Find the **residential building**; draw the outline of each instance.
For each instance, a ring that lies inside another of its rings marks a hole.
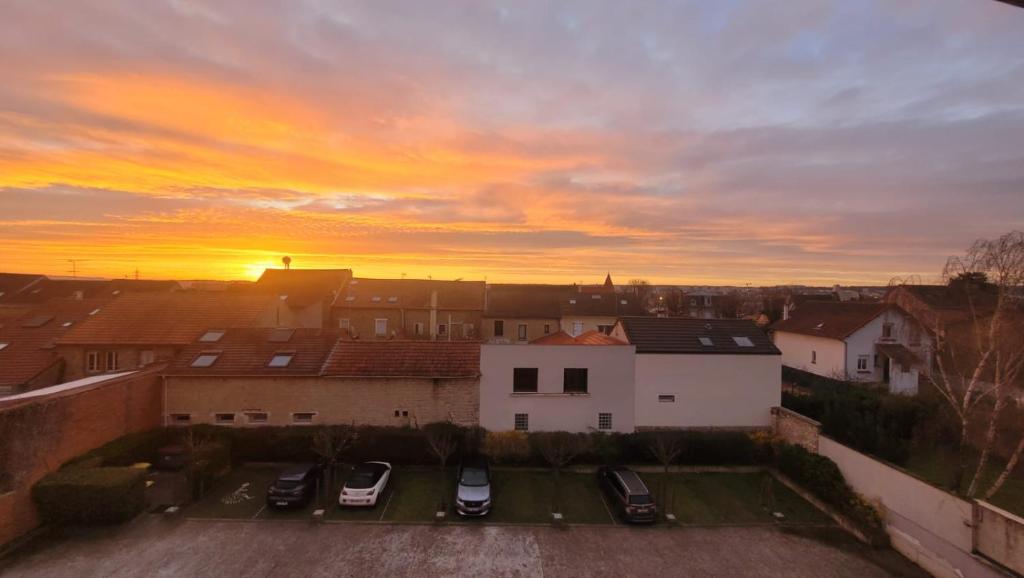
[[[480,353],[480,425],[489,430],[552,431],[556,430],[580,432],[594,431],[629,432],[634,431],[634,347],[595,330],[591,330],[575,337],[561,331],[539,338],[528,344],[483,344]]]
[[[483,319],[483,339],[488,342],[501,343],[527,343],[542,336],[557,333],[560,329],[561,313],[561,301],[576,293],[575,287],[565,285],[510,284],[488,284],[486,290],[486,301]]]
[[[649,317],[624,317],[617,322],[610,336],[635,346],[635,425],[637,429],[679,428],[690,429],[757,429],[770,427],[772,408],[781,404],[781,353],[751,320],[738,320]]]
[[[168,425],[213,424],[241,427],[338,424],[416,427],[430,422],[445,421],[467,426],[478,424],[480,360],[478,344],[471,342],[435,342],[414,340],[362,341],[345,338],[343,331],[263,329],[228,329],[217,343],[193,341],[181,353],[166,370],[165,414]]]
[[[887,303],[851,302],[811,302],[803,303],[788,319],[779,322],[771,327],[774,343],[782,352],[783,365],[832,379],[870,383],[884,383],[894,393],[913,394],[917,392],[920,372],[927,371],[930,361],[931,338],[921,325],[900,308]]]
[[[274,313],[274,324],[278,326],[293,327],[320,328],[331,326],[331,308],[334,300],[352,278],[352,271],[348,269],[266,269],[253,288],[254,291],[268,293],[277,297]]]
[[[563,297],[560,303],[560,330],[577,337],[588,331],[598,331],[606,334],[610,332],[619,317],[634,315],[647,315],[641,298],[632,293],[625,293],[617,291],[609,274],[602,285],[580,285],[576,287],[577,292]]]
[[[128,293],[166,293],[181,290],[179,282],[158,280],[66,278],[56,277],[3,274],[4,278],[0,278],[0,305],[15,304],[40,304],[56,298],[90,299],[95,298],[111,298]],[[22,284],[30,278],[30,282]]]
[[[485,300],[485,282],[458,281],[353,278],[335,300],[333,306],[333,316],[336,327],[346,330],[355,338],[362,340],[399,339],[415,339],[445,341],[479,340]]]
[[[173,359],[180,350],[206,332],[236,327],[275,326],[276,297],[260,293],[177,292],[145,294],[135,293],[123,294],[108,304],[91,310],[87,318],[55,341],[57,352],[66,361],[64,379],[73,380],[97,374],[135,369],[160,361]]]

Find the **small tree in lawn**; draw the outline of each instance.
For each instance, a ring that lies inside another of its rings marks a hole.
[[[587,451],[590,446],[590,438],[583,434],[575,434],[563,431],[556,432],[538,432],[533,434],[539,451],[546,462],[554,470],[554,491],[552,507],[553,512],[561,512],[560,492],[561,478],[561,470],[579,455]]]
[[[202,473],[209,461],[206,457],[204,451],[210,442],[212,438],[197,431],[195,427],[189,427],[183,434],[182,443],[189,463],[188,472],[190,491],[197,493],[196,498],[201,498],[205,492],[205,481]]]
[[[345,453],[352,447],[358,438],[358,432],[354,425],[341,425],[339,426],[326,426],[318,430],[312,438],[312,450],[320,458],[323,465],[326,482],[323,486],[323,492],[317,491],[317,499],[325,499],[334,486],[337,466]]]
[[[439,488],[439,511],[445,511],[447,506],[446,499],[445,476],[444,472],[448,460],[458,447],[458,441],[460,433],[459,428],[450,422],[436,422],[427,424],[423,428],[424,434],[432,453],[438,458],[440,487]]]
[[[670,467],[679,457],[682,453],[684,448],[684,440],[682,432],[676,431],[658,431],[651,436],[648,446],[650,453],[663,467],[663,475],[661,481],[661,496],[663,513],[669,513]]]

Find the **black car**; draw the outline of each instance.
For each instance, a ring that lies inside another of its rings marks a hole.
[[[316,494],[318,483],[321,478],[322,468],[319,464],[305,463],[292,466],[280,473],[276,481],[267,490],[267,505],[275,507],[303,506],[309,503]]]
[[[599,483],[612,502],[612,506],[622,518],[628,522],[640,522],[655,523],[657,510],[654,500],[645,484],[636,472],[621,466],[604,466],[598,470]]]

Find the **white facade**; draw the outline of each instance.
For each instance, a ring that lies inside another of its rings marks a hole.
[[[846,345],[844,341],[824,337],[777,331],[773,337],[774,343],[782,352],[782,365],[826,377],[839,380],[845,379],[846,373]]]
[[[730,354],[638,354],[636,362],[636,427],[715,428],[768,427],[771,423],[770,408],[781,405],[781,359],[780,355]]]
[[[518,413],[520,429],[525,421],[527,431],[563,431],[580,432],[595,431],[633,432],[635,428],[634,387],[635,347],[628,345],[537,345],[485,344],[481,346],[480,411],[480,426],[493,431],[506,431],[516,429]],[[537,393],[517,393],[513,391],[514,368],[537,368]],[[565,368],[587,368],[587,393],[565,393],[563,381]]]

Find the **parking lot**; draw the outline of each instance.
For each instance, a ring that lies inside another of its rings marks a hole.
[[[235,520],[309,520],[315,508],[324,508],[326,521],[398,522],[432,522],[443,484],[449,519],[470,524],[499,523],[526,524],[550,523],[555,491],[554,476],[550,471],[529,469],[494,469],[492,479],[493,505],[491,513],[485,519],[460,519],[451,508],[456,473],[448,470],[442,479],[436,469],[396,467],[386,489],[374,508],[342,508],[337,505],[338,492],[347,472],[342,470],[330,492],[303,508],[287,509],[267,508],[265,501],[266,490],[284,466],[247,466],[237,469],[215,486],[203,499],[187,508],[184,513],[187,518]],[[752,525],[779,523],[773,514],[780,511],[786,524],[831,525],[830,520],[787,488],[761,473],[681,473],[670,476],[671,510],[682,524],[715,525],[747,524]],[[601,491],[594,474],[562,472],[560,486],[560,510],[567,524],[615,524],[620,522]],[[657,500],[662,492],[661,474],[641,474]]]

